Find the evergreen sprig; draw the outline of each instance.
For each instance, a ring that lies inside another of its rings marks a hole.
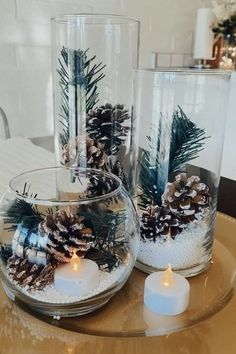
[[[80,210],[78,215],[85,217],[85,219],[90,221],[94,231],[95,237],[95,248],[113,253],[114,251],[114,246],[123,245],[124,243],[124,230],[122,229],[122,225],[126,216],[124,211],[118,211],[112,212],[107,210],[105,213],[98,210]]]
[[[140,198],[140,205],[143,209],[144,208],[152,203],[156,204],[160,204],[161,200],[162,191],[159,187],[159,192],[158,190],[158,169],[159,163],[157,159],[156,161],[156,165],[154,165],[150,164],[150,153],[142,148],[139,162],[140,168],[139,177],[141,193]]]
[[[93,228],[95,237],[95,241],[94,248],[92,248],[86,253],[85,258],[88,258],[96,262],[102,270],[106,270],[110,271],[120,264],[122,261],[120,257],[118,248],[124,248],[126,243],[125,239],[125,233],[124,224],[126,216],[124,211],[111,211],[107,210],[106,213],[100,211],[98,206],[96,211],[94,210],[84,211],[84,214],[78,213],[80,215],[84,215],[88,221],[89,219]]]
[[[179,170],[187,163],[199,157],[199,152],[203,150],[203,148],[205,141],[208,137],[205,136],[205,129],[200,128],[193,122],[189,119],[183,111],[179,105],[178,110],[174,111],[173,116],[171,138],[170,150],[169,163],[169,174],[175,172]]]
[[[140,152],[139,164],[140,168],[139,176],[141,193],[140,198],[140,207],[145,208],[152,203],[154,204],[161,205],[161,198],[164,191],[165,185],[169,175],[180,170],[188,163],[199,156],[199,152],[203,150],[205,141],[208,137],[205,134],[205,129],[200,128],[186,116],[186,115],[179,105],[178,109],[173,112],[171,131],[171,135],[169,156],[169,160],[164,162],[159,154],[161,137],[161,131],[166,127],[159,124],[158,130],[158,134],[155,138],[155,147],[151,137],[147,137],[150,143],[150,149],[156,149],[156,157],[155,161],[151,161],[150,151],[143,149]]]
[[[31,204],[20,198],[16,197],[13,201],[9,201],[1,206],[0,211],[0,216],[3,217],[4,224],[8,225],[5,230],[12,231],[16,230],[18,224],[21,224],[28,229],[33,229],[43,220],[43,216],[38,210],[36,206]],[[29,188],[27,188],[27,183],[25,183],[22,195],[28,197],[35,197],[38,195],[29,195]]]
[[[67,144],[69,139],[69,90],[69,84],[75,87],[75,113],[77,116],[77,111],[78,87],[85,92],[86,100],[86,113],[97,104],[99,95],[97,89],[97,83],[106,76],[102,71],[105,67],[101,62],[97,64],[93,62],[97,56],[93,56],[89,58],[87,54],[89,49],[84,51],[80,50],[74,50],[63,47],[61,51],[61,58],[59,58],[60,69],[58,71],[60,78],[59,84],[62,92],[61,118],[60,122],[63,126],[62,132],[59,136],[59,140],[62,147]]]
[[[12,255],[13,254],[12,250],[12,246],[7,244],[1,244],[1,241],[0,244],[0,260],[2,260],[2,262],[6,265],[8,260]]]

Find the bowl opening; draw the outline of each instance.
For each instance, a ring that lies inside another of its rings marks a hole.
[[[116,176],[111,173],[106,171],[87,168],[77,168],[54,167],[50,168],[44,168],[25,172],[15,177],[10,181],[9,186],[11,193],[14,193],[17,198],[23,199],[27,202],[33,204],[41,203],[45,205],[60,204],[69,204],[86,203],[111,198],[118,194],[122,186],[121,180]]]

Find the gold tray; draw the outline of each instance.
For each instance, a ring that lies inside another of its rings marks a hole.
[[[190,279],[191,291],[190,304],[188,309],[185,313],[178,316],[168,317],[154,315],[145,309],[143,305],[143,286],[146,275],[138,270],[134,270],[129,280],[125,286],[105,307],[94,313],[86,316],[56,321],[50,318],[39,316],[44,322],[35,318],[12,303],[7,299],[2,290],[0,292],[0,354],[15,353],[51,353],[127,353],[189,353],[236,354],[236,297],[234,293],[234,279],[236,267],[236,220],[220,213],[217,218],[217,226],[213,257],[213,263],[207,272]],[[102,336],[98,337],[79,334],[77,332]],[[56,325],[51,326],[45,322]],[[127,338],[118,338],[122,336]]]

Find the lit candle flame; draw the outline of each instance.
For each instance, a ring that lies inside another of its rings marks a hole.
[[[80,263],[80,259],[76,254],[76,250],[75,252],[74,250],[73,255],[71,259],[71,261],[72,269],[75,271],[77,271],[79,267]]]
[[[168,263],[168,268],[164,271],[163,276],[162,282],[164,286],[168,287],[172,285],[174,280],[173,277],[173,273],[171,267],[170,263],[169,265]]]

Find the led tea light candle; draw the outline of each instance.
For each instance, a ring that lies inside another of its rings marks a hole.
[[[94,261],[87,259],[83,259],[79,258],[75,253],[72,258],[70,263],[61,265],[56,269],[54,279],[55,288],[60,292],[72,296],[82,296],[87,294],[91,291],[98,286],[99,280],[99,269],[97,265]]]
[[[144,302],[147,307],[152,311],[159,314],[164,315],[176,315],[181,313],[185,311],[188,305],[189,301],[190,286],[188,281],[182,276],[178,274],[172,272],[171,268],[172,267],[168,266],[167,270],[153,273],[148,276],[145,281],[144,294]]]

